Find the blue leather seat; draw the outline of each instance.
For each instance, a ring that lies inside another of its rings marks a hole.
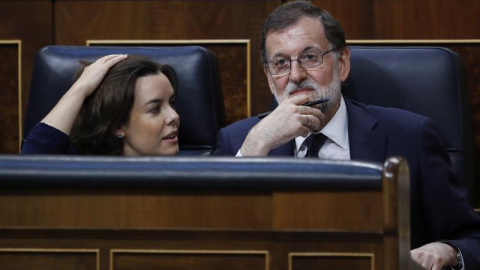
[[[475,189],[474,173],[475,169],[475,152],[472,125],[471,107],[469,102],[466,75],[463,61],[458,54],[446,48],[434,47],[402,47],[380,46],[351,46],[351,70],[350,75],[343,87],[343,93],[347,98],[368,104],[405,109],[423,115],[428,116],[433,119],[437,132],[441,138],[451,158],[454,169],[462,183],[472,193]],[[474,199],[470,193],[470,200]]]
[[[170,65],[176,70],[178,77],[178,93],[176,101],[176,107],[181,120],[179,135],[180,155],[207,155],[214,151],[216,143],[216,135],[220,127],[224,125],[225,113],[219,73],[216,57],[213,52],[199,46],[155,47],[97,47],[75,46],[47,46],[39,51],[36,57],[30,91],[29,98],[23,133],[25,138],[33,127],[51,110],[61,97],[70,87],[73,83],[73,75],[80,66],[79,59],[93,61],[101,56],[114,53],[122,53],[144,55],[155,61]]]

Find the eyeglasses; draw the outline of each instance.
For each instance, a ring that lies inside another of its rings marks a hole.
[[[293,59],[282,57],[278,57],[271,60],[266,63],[265,66],[273,77],[279,77],[284,75],[290,72],[291,68],[291,61],[297,61],[300,66],[305,69],[312,68],[319,66],[323,63],[323,56],[335,50],[336,49],[331,49],[325,52],[317,51],[310,51],[306,52],[295,59]]]

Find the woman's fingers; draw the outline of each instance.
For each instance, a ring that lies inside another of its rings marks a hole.
[[[122,58],[127,56],[127,54],[109,54],[111,55],[106,55],[102,57],[95,61],[95,62],[104,63],[108,62],[110,60],[117,58]]]
[[[126,54],[116,54],[114,55],[109,55],[104,59],[104,63],[111,67],[112,66],[128,57],[128,55]]]
[[[86,96],[90,95],[98,86],[104,78],[110,68],[119,62],[127,58],[129,56],[126,54],[112,54],[100,58],[90,65],[85,68],[82,73],[80,77],[74,85],[76,89],[83,92],[85,97]]]

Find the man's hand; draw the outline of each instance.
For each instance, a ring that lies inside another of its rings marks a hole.
[[[292,97],[281,102],[277,108],[254,127],[252,128],[240,150],[243,156],[265,156],[273,149],[293,139],[298,136],[306,136],[311,133],[320,130],[322,126],[321,121],[325,116],[319,109],[301,105],[307,102],[315,100],[312,96],[306,95],[300,95]]]
[[[435,242],[436,243],[430,243],[418,248],[411,251],[412,259],[420,265],[425,269],[432,270],[442,270],[443,267],[454,266],[457,264],[456,255],[456,250],[451,246],[447,244]]]

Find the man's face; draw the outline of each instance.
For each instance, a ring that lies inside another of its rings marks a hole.
[[[339,104],[340,98],[340,87],[341,81],[344,81],[348,75],[349,67],[349,51],[345,48],[337,61],[333,51],[323,56],[323,63],[317,67],[305,69],[300,66],[297,61],[292,61],[290,72],[282,76],[273,76],[265,67],[265,72],[267,76],[272,94],[274,94],[279,103],[284,100],[295,95],[311,95],[316,98],[321,97],[328,97],[332,99],[329,103]],[[283,30],[269,32],[266,37],[266,49],[268,61],[280,57],[292,59],[296,59],[303,54],[314,50],[324,52],[330,50],[331,46],[328,41],[324,33],[324,29],[322,24],[318,18],[302,17],[298,22]],[[345,64],[348,60],[348,66]]]

